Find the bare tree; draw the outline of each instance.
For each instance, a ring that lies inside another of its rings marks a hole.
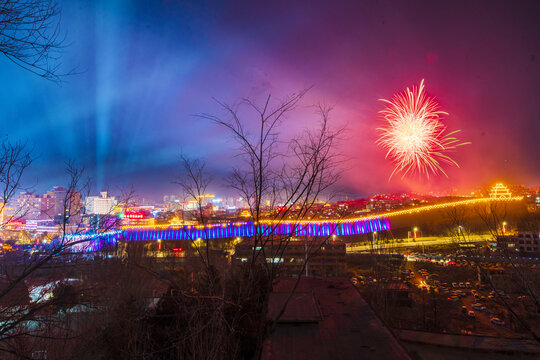
[[[182,169],[181,177],[175,183],[179,184],[188,200],[193,201],[195,205],[193,210],[197,215],[197,220],[200,226],[203,226],[205,232],[207,235],[207,219],[204,213],[204,199],[211,180],[210,176],[206,171],[206,163],[200,159],[193,159],[183,154],[180,157]],[[211,266],[209,239],[208,236],[205,236],[204,243],[204,250],[200,246],[194,239],[190,239],[197,252],[203,261],[206,271],[208,271]]]
[[[24,252],[8,253],[3,256],[0,268],[0,351],[6,355],[10,354],[17,358],[32,358],[32,351],[36,349],[53,349],[61,343],[65,346],[73,344],[87,326],[63,310],[67,307],[82,306],[86,307],[93,306],[92,302],[103,305],[99,300],[87,295],[92,292],[98,282],[88,281],[89,271],[96,272],[90,265],[99,263],[99,255],[95,261],[80,255],[85,253],[89,247],[102,241],[100,234],[106,236],[107,232],[118,227],[118,218],[111,213],[113,221],[102,223],[96,228],[90,229],[90,237],[80,236],[88,233],[89,227],[83,220],[82,196],[89,194],[89,181],[84,174],[84,170],[68,161],[65,168],[69,183],[59,192],[60,214],[53,212],[50,219],[58,219],[55,238],[33,254]],[[114,275],[119,275],[125,268],[116,266]],[[98,318],[105,312],[94,309]],[[79,298],[80,294],[87,292],[86,299]],[[129,198],[122,202],[129,205]],[[140,271],[137,280],[142,281]],[[111,307],[116,304],[111,300]],[[108,273],[109,278],[114,276]]]
[[[320,105],[315,108],[320,120],[318,125],[306,130],[286,143],[281,137],[280,128],[307,92],[306,89],[274,103],[269,95],[260,106],[250,99],[245,99],[238,105],[244,105],[249,115],[244,119],[238,106],[233,106],[217,101],[225,113],[224,117],[204,113],[200,117],[208,119],[229,131],[239,148],[237,156],[242,160],[242,164],[233,169],[228,185],[240,194],[247,202],[254,228],[254,233],[248,241],[251,247],[251,253],[242,275],[246,282],[235,301],[256,302],[260,316],[251,331],[256,335],[255,342],[257,346],[255,353],[260,355],[261,347],[268,330],[266,315],[269,294],[272,289],[273,280],[278,274],[282,265],[282,259],[287,247],[294,238],[295,231],[303,226],[303,220],[318,216],[314,205],[319,198],[337,179],[337,169],[340,159],[335,150],[341,131],[332,130],[329,123],[330,108]],[[298,276],[298,281],[305,270],[310,258],[324,245],[325,239],[317,240],[313,239],[306,243],[305,258]],[[289,224],[291,231],[287,233],[280,232],[280,227],[285,224]],[[278,316],[283,314],[288,301],[286,301]],[[297,282],[290,294],[289,301],[296,288]],[[246,316],[241,312],[237,312],[238,316]],[[250,131],[250,126],[254,126],[254,130]],[[279,207],[281,211],[274,211]]]
[[[304,219],[312,209],[315,202],[337,179],[336,166],[340,161],[335,151],[336,143],[341,132],[332,130],[329,125],[329,113],[331,109],[321,105],[316,108],[321,120],[317,130],[307,130],[302,134],[292,139],[284,149],[279,130],[282,123],[306,93],[307,89],[289,96],[272,107],[270,95],[260,107],[249,99],[244,99],[242,103],[253,113],[253,117],[242,121],[237,108],[220,102],[227,115],[223,118],[208,114],[200,115],[227,129],[239,146],[239,157],[244,160],[241,166],[234,168],[228,184],[247,200],[250,213],[255,225],[254,243],[250,265],[255,266],[260,258],[279,257],[290,240],[290,236],[278,239],[276,230],[284,221],[293,222],[293,229],[301,224],[297,221]],[[271,262],[266,266],[270,277],[275,277],[276,266]],[[248,122],[258,124],[252,134],[248,129]],[[279,205],[281,205],[281,212],[270,212]],[[266,246],[273,242],[277,246]]]
[[[12,142],[5,138],[0,146],[0,186],[1,196],[0,213],[2,216],[0,226],[4,227],[11,221],[16,220],[24,216],[24,210],[11,214],[6,214],[6,208],[14,199],[18,191],[22,190],[22,177],[26,170],[32,164],[31,151],[26,143],[20,142]]]
[[[24,69],[53,82],[59,82],[62,76],[59,72],[59,59],[63,41],[59,31],[59,10],[55,0],[0,0],[0,51],[11,61]]]

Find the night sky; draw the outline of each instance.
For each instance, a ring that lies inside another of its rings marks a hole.
[[[199,113],[221,113],[212,97],[231,103],[244,96],[259,100],[270,92],[275,98],[314,85],[299,107],[288,119],[292,125],[283,127],[283,132],[311,127],[316,121],[311,105],[320,101],[335,106],[331,116],[337,126],[347,125],[347,135],[339,150],[349,159],[340,186],[358,196],[391,191],[468,191],[500,179],[530,186],[540,184],[540,1],[307,1],[291,5],[291,1],[242,2],[118,1],[69,1],[58,2],[62,10],[61,29],[67,35],[61,63],[64,71],[75,70],[60,86],[24,71],[4,58],[0,59],[0,75],[4,85],[0,90],[1,128],[12,140],[25,139],[33,146],[36,159],[24,180],[38,192],[64,183],[64,161],[74,160],[85,167],[97,190],[107,188],[113,192],[133,184],[140,194],[156,198],[168,193],[180,192],[172,182],[179,171],[179,152],[205,158],[215,180],[213,190],[222,194],[221,179],[228,173],[235,148],[229,136],[211,122],[192,116]],[[462,167],[447,167],[448,179],[393,178],[388,182],[392,167],[375,143],[382,105],[377,99],[388,98],[407,87],[418,84],[424,78],[427,92],[436,97],[449,115],[446,122],[450,130],[461,129],[460,139],[473,142],[452,156]]]

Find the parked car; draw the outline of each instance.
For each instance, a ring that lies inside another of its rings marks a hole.
[[[505,322],[502,320],[498,318],[494,317],[495,318],[491,318],[491,321],[493,324],[502,326],[505,325]]]
[[[475,318],[475,315],[474,311],[469,311],[468,313],[468,317],[473,318]]]
[[[475,310],[482,311],[486,310],[486,307],[483,305],[479,303],[476,303],[472,305],[472,308]]]

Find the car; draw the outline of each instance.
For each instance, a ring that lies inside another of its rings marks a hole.
[[[457,283],[452,283],[452,287],[455,288],[459,287],[458,286]]]
[[[474,311],[469,311],[467,315],[469,316],[467,317],[474,318],[476,317]]]
[[[467,313],[467,307],[466,306],[462,306],[461,311],[463,313]]]
[[[466,287],[465,286],[464,283],[459,283],[459,287],[462,288]]]
[[[466,282],[465,285],[466,288],[471,288],[471,286],[470,282]]]
[[[479,303],[475,303],[471,305],[474,310],[482,311],[486,310],[486,307],[483,305]]]
[[[502,320],[496,317],[492,318],[491,318],[490,322],[491,321],[493,324],[502,326],[505,325],[505,322]]]

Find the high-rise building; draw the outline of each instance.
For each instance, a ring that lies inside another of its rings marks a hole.
[[[50,220],[60,224],[67,220],[70,223],[74,223],[80,214],[81,200],[81,196],[79,192],[75,191],[69,191],[62,187],[55,187],[43,195],[34,194],[29,192],[21,192],[14,201],[13,211],[10,215],[13,219],[32,220]]]
[[[41,219],[49,219],[53,220],[57,223],[63,223],[64,220],[68,220],[70,223],[74,223],[80,217],[81,199],[81,194],[74,190],[66,190],[64,187],[56,186],[42,196],[42,201],[41,203],[42,209]]]
[[[13,215],[12,215],[14,219],[20,219],[25,220],[30,219],[32,220],[39,219],[41,214],[41,208],[42,196],[34,194],[30,192],[21,192],[15,200]]]
[[[102,191],[99,196],[90,196],[86,198],[86,214],[91,215],[112,215],[116,201],[115,197],[109,197],[106,191]]]

